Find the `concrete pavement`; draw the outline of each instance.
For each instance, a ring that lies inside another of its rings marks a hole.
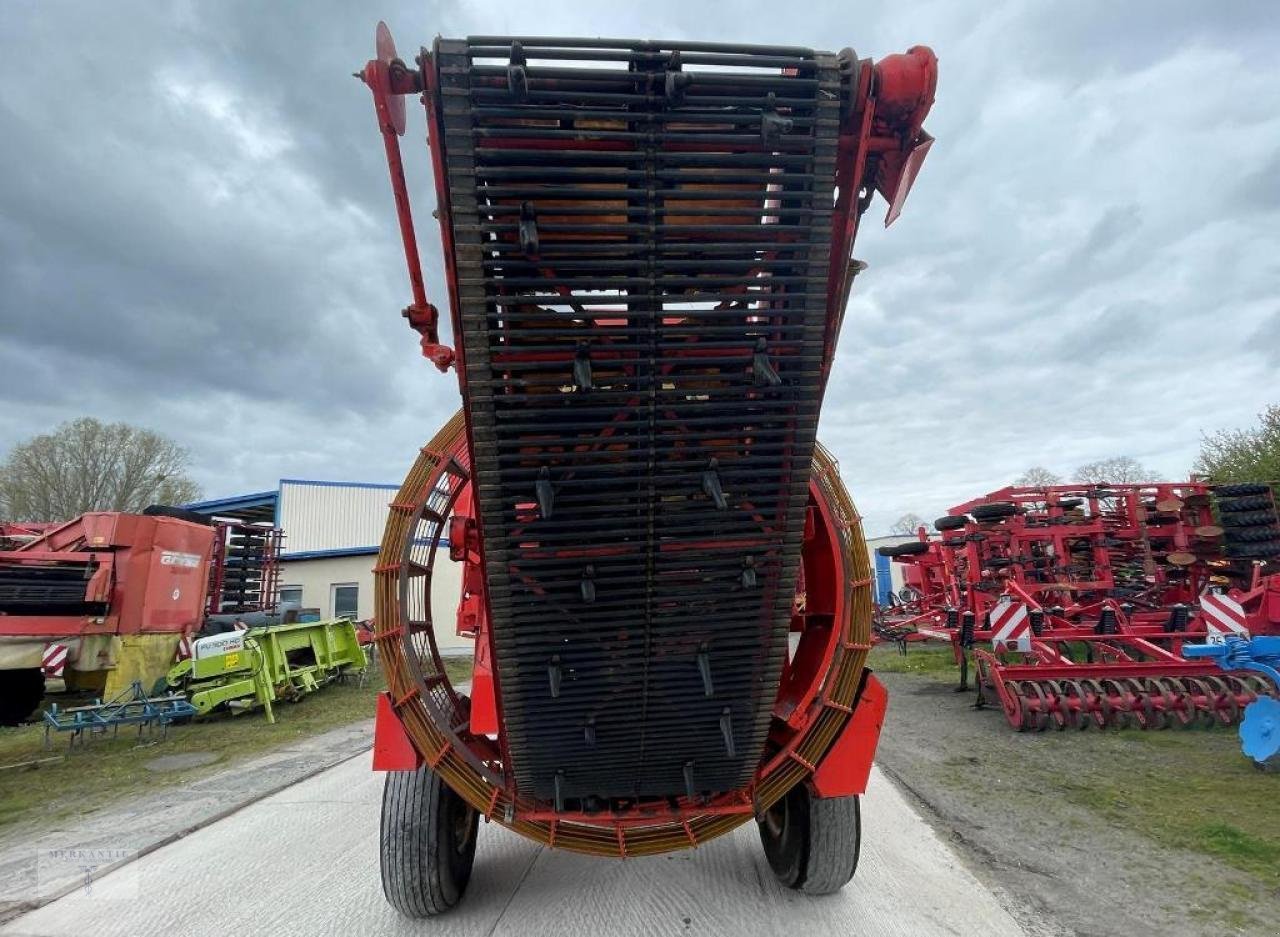
[[[840,895],[813,899],[777,887],[765,861],[752,823],[695,851],[637,860],[597,860],[544,849],[494,825],[482,825],[473,880],[463,906],[434,922],[414,922],[399,917],[382,899],[378,875],[378,819],[382,783],[363,757],[344,762],[130,863],[48,905],[10,922],[0,933],[4,935],[208,935],[278,933],[483,935],[487,937],[535,937],[539,935],[721,935],[739,937],[785,933],[921,937],[976,933],[996,937],[1025,933],[878,771],[863,804],[864,843],[858,876]]]
[[[56,820],[41,818],[6,830],[0,838],[0,923],[84,885],[86,866],[93,866],[95,878],[107,874],[113,867],[128,865],[148,853],[339,762],[367,751],[372,731],[372,719],[314,735],[229,766],[206,777],[182,784],[157,784],[155,791],[106,807]],[[39,773],[29,775],[30,783],[39,784]]]

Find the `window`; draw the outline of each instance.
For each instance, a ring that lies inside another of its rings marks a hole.
[[[358,585],[353,583],[347,584],[334,584],[332,588],[333,612],[335,618],[348,618],[354,620],[358,619]]]
[[[280,605],[289,604],[301,607],[303,592],[303,586],[298,586],[289,585],[280,587],[279,600]]]

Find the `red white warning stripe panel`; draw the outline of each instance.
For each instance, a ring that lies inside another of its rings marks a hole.
[[[1024,603],[1010,601],[997,604],[991,611],[992,646],[995,651],[1015,651],[1025,653],[1031,653],[1031,633],[1028,611]]]
[[[1208,643],[1225,643],[1225,637],[1232,636],[1249,639],[1250,633],[1246,626],[1246,615],[1241,604],[1227,595],[1215,593],[1204,593],[1199,600],[1206,627]]]
[[[42,669],[45,677],[59,678],[63,676],[69,650],[68,646],[61,644],[53,643],[45,646],[42,656]]]
[[[192,645],[190,635],[183,635],[177,643],[174,661],[179,662],[191,658],[192,654]]]

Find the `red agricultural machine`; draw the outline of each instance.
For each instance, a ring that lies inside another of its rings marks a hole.
[[[425,447],[393,504],[376,570],[376,637],[390,690],[379,699],[374,768],[388,769],[382,813],[382,881],[387,900],[408,916],[436,915],[458,903],[470,875],[480,814],[544,845],[620,859],[694,847],[756,818],[769,861],[783,884],[810,892],[834,892],[851,878],[858,860],[859,808],[886,703],[883,690],[864,668],[871,619],[870,572],[856,511],[814,432],[847,297],[861,264],[850,257],[859,220],[878,190],[896,218],[932,140],[920,127],[934,98],[936,58],[923,47],[878,62],[801,48],[684,42],[492,37],[440,40],[406,65],[380,23],[376,57],[358,74],[373,92],[415,297],[405,314],[430,361],[456,371],[464,409]],[[456,347],[444,346],[426,298],[399,150],[408,94],[424,105]],[[465,564],[457,627],[475,636],[475,674],[469,693],[449,683],[432,635],[431,577],[446,542],[450,561]]]
[[[1189,661],[1182,646],[1280,633],[1280,522],[1273,488],[1267,485],[1220,485],[1192,482],[1127,485],[1086,485],[1004,489],[955,507],[934,523],[941,536],[880,549],[907,567],[906,580],[922,594],[916,616],[896,625],[942,627],[952,640],[964,689],[969,659],[976,663],[980,694],[985,686],[997,696],[1011,725],[1022,730],[1072,726],[1232,724],[1259,695],[1275,695],[1278,687],[1263,673],[1224,673],[1202,654]]]
[[[200,627],[207,614],[250,612],[275,606],[278,529],[212,520],[177,507],[152,506],[141,515],[107,512],[89,513],[63,524],[7,525],[3,528],[12,548],[0,552],[0,724],[16,724],[31,714],[44,695],[47,679],[60,679],[67,689],[89,691],[110,699],[138,680],[148,690],[164,677],[190,635]]]

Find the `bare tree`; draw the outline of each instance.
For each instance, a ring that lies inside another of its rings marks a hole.
[[[1161,472],[1145,467],[1129,456],[1118,456],[1082,465],[1076,469],[1074,480],[1085,484],[1138,484],[1159,481]]]
[[[104,424],[89,417],[65,423],[49,434],[40,435],[14,447],[0,466],[0,516],[16,521],[65,521],[85,512],[106,510],[136,512],[153,503],[180,504],[200,497],[200,489],[185,473],[189,459],[187,451],[168,438],[151,431],[121,423]]]
[[[1031,466],[1012,484],[1018,487],[1045,487],[1060,484],[1062,479],[1057,474],[1042,466]]]
[[[896,520],[890,527],[890,533],[896,535],[910,536],[917,534],[917,529],[925,523],[923,518],[914,513],[908,512]]]

